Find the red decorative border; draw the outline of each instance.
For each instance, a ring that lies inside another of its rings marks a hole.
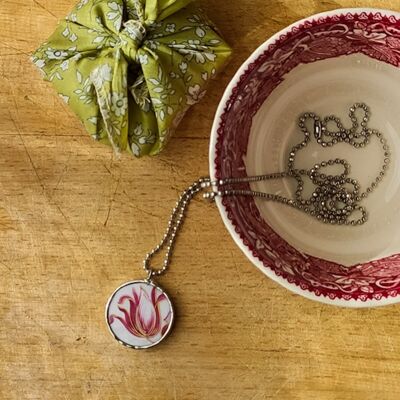
[[[303,22],[293,27],[268,46],[264,52],[253,62],[249,64],[234,87],[221,116],[215,149],[215,169],[217,178],[236,176],[246,176],[244,161],[253,116],[272,91],[282,82],[285,74],[300,64],[356,53],[362,53],[372,58],[389,63],[397,67],[400,65],[400,22],[395,16],[384,16],[378,12],[364,12],[324,16]],[[223,199],[223,205],[236,232],[253,256],[262,262],[265,268],[269,268],[278,276],[306,291],[331,299],[356,300],[365,301],[399,296],[400,288],[400,254],[374,261],[348,267],[299,252],[273,231],[260,215],[253,198],[245,197],[231,197]],[[243,184],[243,188],[248,188],[248,184]]]

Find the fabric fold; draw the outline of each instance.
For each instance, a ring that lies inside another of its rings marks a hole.
[[[189,107],[199,101],[204,95],[208,82],[223,67],[231,52],[230,48],[215,30],[213,25],[199,8],[191,4],[189,0],[81,0],[64,20],[60,22],[53,35],[33,55],[32,60],[83,122],[86,129],[95,139],[110,145],[117,151],[128,150],[136,156],[148,154],[154,155],[162,150]]]

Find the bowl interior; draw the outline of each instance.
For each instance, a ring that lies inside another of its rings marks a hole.
[[[258,263],[267,274],[314,296],[346,300],[378,300],[389,297],[396,297],[400,288],[400,237],[396,228],[400,221],[398,201],[399,184],[400,114],[397,109],[400,104],[400,93],[397,89],[400,76],[400,21],[394,13],[379,11],[341,10],[311,17],[292,26],[267,42],[250,60],[234,80],[223,110],[217,117],[214,135],[212,170],[216,178],[261,174],[285,171],[289,150],[302,139],[297,124],[298,115],[308,111],[323,116],[334,114],[342,118],[345,126],[349,126],[348,109],[354,102],[365,102],[371,109],[370,128],[381,130],[389,142],[392,162],[385,178],[364,204],[369,213],[369,221],[362,226],[350,227],[327,225],[313,219],[301,212],[283,205],[258,199],[237,196],[224,198],[220,208],[235,239],[242,244],[247,255]],[[314,142],[298,153],[296,168],[309,168],[317,162],[337,157],[346,159],[351,165],[351,176],[359,180],[362,187],[366,187],[379,170],[383,159],[382,148],[373,139],[365,149],[356,150],[346,143],[338,144],[329,149],[323,149]],[[253,183],[251,189],[293,197],[295,185],[289,179]]]
[[[372,193],[361,204],[368,210],[368,221],[362,226],[345,226],[325,224],[296,209],[277,203],[256,199],[256,204],[261,215],[271,228],[295,248],[308,254],[348,266],[389,256],[400,252],[400,216],[398,199],[400,194],[399,163],[400,136],[398,132],[400,125],[400,114],[397,110],[400,105],[400,91],[392,90],[400,81],[400,70],[384,62],[372,59],[362,54],[355,54],[332,58],[298,66],[289,72],[258,110],[252,121],[245,160],[247,175],[253,175],[284,171],[287,167],[287,160],[292,147],[304,138],[297,124],[299,115],[309,111],[322,117],[333,113],[340,117],[346,127],[352,126],[347,112],[354,102],[364,102],[370,107],[371,117],[368,126],[379,130],[386,137],[391,150],[392,162],[384,178]],[[297,154],[295,168],[311,169],[316,163],[339,157],[349,162],[351,166],[350,176],[360,182],[362,192],[369,186],[381,169],[384,157],[384,152],[378,138],[374,136],[366,147],[357,149],[347,143],[339,143],[331,147],[322,148],[313,137],[307,147]],[[252,189],[294,198],[297,183],[293,178],[259,182],[252,185]],[[309,180],[305,180],[305,191],[310,192],[313,186]],[[341,168],[330,168],[336,173],[341,173]]]

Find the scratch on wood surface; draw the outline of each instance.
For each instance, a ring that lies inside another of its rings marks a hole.
[[[64,165],[62,172],[61,172],[58,180],[53,190],[54,191],[56,191],[58,188],[67,171],[69,166],[69,162],[71,158],[72,154],[70,154],[65,164]]]
[[[83,245],[90,255],[92,255],[91,250],[89,248],[83,240],[79,234],[73,226],[71,222],[67,216],[63,211],[60,206],[49,197],[46,192],[44,192],[45,196],[51,205],[55,206],[64,219],[67,223],[70,228],[75,235],[79,242]],[[93,256],[92,256],[93,260],[95,260]]]
[[[19,136],[23,146],[28,158],[34,172],[37,178],[37,180],[43,191],[44,193],[45,191],[45,187],[42,182],[37,169],[28,150],[21,134],[20,129],[19,131]]]
[[[34,171],[39,184],[41,186],[43,195],[49,204],[55,207],[67,223],[70,228],[78,240],[84,247],[91,256],[93,254],[74,227],[71,222],[67,216],[63,211],[57,202],[52,199],[47,192],[45,187],[41,180],[37,170],[35,166],[28,150],[24,142],[19,128],[17,124],[15,125],[19,133],[19,136],[22,142],[31,165]],[[92,256],[93,262],[96,259]],[[62,232],[60,233],[64,236]]]
[[[108,165],[105,164],[103,163],[101,164],[111,176],[113,179],[113,180],[117,181],[117,177],[116,179],[113,173],[112,173],[110,168],[106,166]]]
[[[44,332],[48,340],[48,343],[52,343],[50,334],[48,332],[41,324],[24,309],[22,309],[23,314],[37,326],[43,332]]]
[[[12,272],[11,266],[10,268],[7,264],[3,263],[5,262],[0,261],[0,265],[1,265],[5,268],[10,272]]]
[[[162,217],[161,216],[150,212],[138,206],[136,202],[130,197],[126,191],[127,190],[123,190],[122,193],[129,199],[130,203],[131,206],[135,209],[144,214],[158,219]]]
[[[37,170],[34,164],[30,154],[23,139],[22,132],[16,120],[14,119],[12,114],[10,110],[9,109],[9,114],[12,122],[14,126],[18,133],[19,137],[33,170],[37,178],[39,184],[44,192],[45,188],[41,180]],[[17,113],[17,117],[19,114],[19,108],[16,99],[15,93],[12,90],[12,99]]]
[[[11,49],[17,52],[16,56],[17,55],[23,55],[30,56],[31,54],[22,50],[9,45],[9,44],[2,41],[0,41],[0,44],[4,46],[6,48]]]
[[[273,394],[273,397],[277,396],[282,390],[283,389],[287,386],[290,381],[290,378],[286,378],[284,381],[277,389]],[[279,398],[281,398],[280,396]]]
[[[185,179],[187,177],[182,172],[180,168],[178,168],[176,164],[171,160],[169,159],[167,159],[160,154],[158,160],[159,162],[163,164],[169,168],[171,173],[175,176]]]
[[[110,201],[108,210],[106,218],[103,224],[104,226],[105,227],[106,227],[109,220],[109,219],[111,212],[112,207],[115,200],[115,198],[117,191],[118,190],[121,178],[121,175],[120,175],[117,182],[115,189]]]
[[[255,400],[258,396],[259,393],[255,392],[257,393],[253,394],[255,395],[248,399],[249,400]]]
[[[35,166],[31,156],[27,148],[23,139],[21,131],[19,126],[10,113],[11,119],[17,131],[26,153],[33,170],[36,176],[37,180],[39,184],[42,189],[42,192],[49,203],[50,204],[56,207],[59,212],[63,217],[80,242],[91,255],[90,250],[72,225],[68,218],[62,210],[60,206],[49,196],[43,183],[42,182],[38,172]],[[17,104],[14,93],[12,97],[16,108],[17,114],[19,114],[19,110]]]
[[[44,10],[49,14],[58,20],[58,17],[52,12],[36,0],[33,0],[33,3],[37,5]]]

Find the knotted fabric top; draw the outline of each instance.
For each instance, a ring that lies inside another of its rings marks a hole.
[[[162,149],[190,106],[196,103],[204,96],[207,83],[222,68],[230,54],[230,48],[215,31],[213,25],[199,9],[186,0],[81,0],[65,20],[61,21],[53,35],[34,53],[32,60],[43,72],[45,78],[53,83],[60,95],[71,107],[80,118],[88,131],[95,139],[110,144],[118,151],[127,149],[135,155],[156,154]]]
[[[123,23],[124,29],[120,32],[119,37],[119,44],[122,51],[125,57],[128,61],[133,63],[136,62],[136,57],[138,48],[140,47],[143,41],[146,34],[146,29],[142,22],[137,20],[129,20]]]

